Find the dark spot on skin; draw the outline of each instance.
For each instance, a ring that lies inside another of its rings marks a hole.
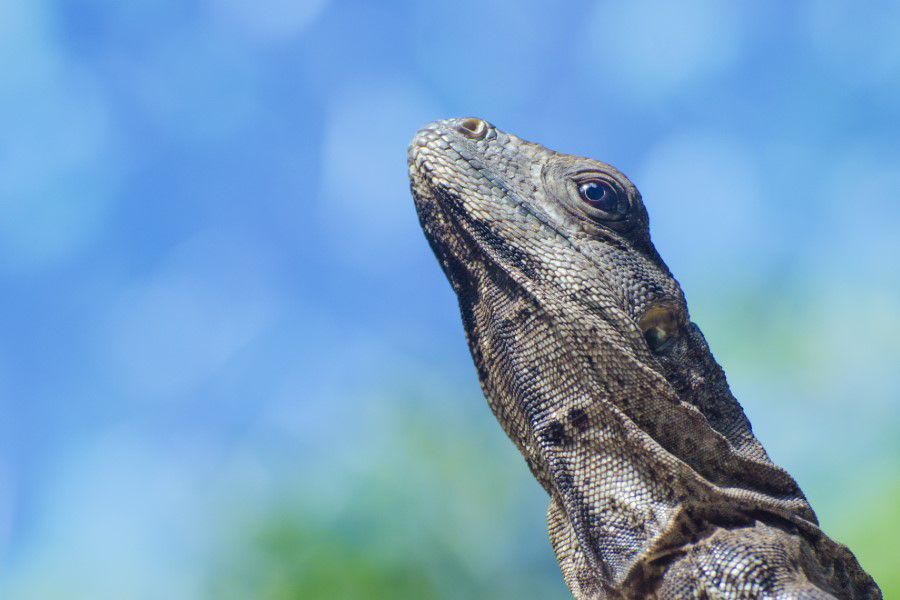
[[[699,449],[695,441],[689,437],[686,437],[683,442],[685,451],[689,454],[693,455],[697,453]]]
[[[761,592],[762,592],[767,596],[774,596],[778,586],[779,582],[774,569],[764,569],[761,573],[757,572],[756,577]],[[842,584],[846,586],[848,582],[842,582]]]
[[[443,253],[439,248],[434,252],[442,258],[441,262],[457,293],[463,321],[467,329],[474,326],[475,321],[473,313],[474,308],[480,301],[479,291],[472,281],[467,269],[457,257],[450,253]]]
[[[541,436],[543,440],[552,446],[557,447],[566,443],[566,434],[564,426],[559,421],[552,421],[543,429]]]
[[[502,331],[515,331],[516,327],[516,323],[513,319],[507,318],[501,318],[497,320],[498,328]]]
[[[563,472],[558,474],[556,480],[558,488],[561,492],[566,493],[573,491],[573,483],[571,475],[567,472]]]
[[[575,428],[578,432],[584,432],[590,425],[588,417],[584,410],[579,408],[574,408],[569,411],[568,416],[569,421]]]
[[[595,364],[593,358],[589,355],[587,355],[587,360],[589,364],[592,369],[595,368]]]

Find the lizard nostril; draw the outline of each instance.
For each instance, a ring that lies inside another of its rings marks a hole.
[[[483,139],[487,133],[488,127],[486,122],[477,118],[465,118],[459,122],[456,128],[461,134],[470,139]]]

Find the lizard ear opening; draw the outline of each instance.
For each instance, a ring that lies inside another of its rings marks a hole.
[[[659,303],[648,308],[640,319],[638,324],[651,351],[655,353],[665,352],[673,343],[681,326],[680,312],[673,306]]]

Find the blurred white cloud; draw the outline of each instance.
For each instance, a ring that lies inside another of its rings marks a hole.
[[[124,291],[110,311],[98,346],[110,355],[103,361],[115,366],[116,379],[128,395],[147,400],[167,400],[192,391],[217,372],[232,357],[275,321],[284,302],[271,274],[272,262],[258,245],[244,236],[222,231],[205,231],[176,248],[155,273]]]
[[[885,273],[882,258],[888,256],[900,256],[900,238],[897,234],[897,225],[900,219],[900,151],[893,148],[879,147],[868,144],[858,144],[834,155],[832,162],[822,169],[817,188],[817,204],[824,230],[818,238],[815,250],[821,257],[818,263],[823,271],[838,268],[870,280],[869,288],[900,286],[900,270]],[[828,273],[821,272],[823,279]]]
[[[513,5],[500,2],[483,2],[479,0],[457,0],[451,3],[435,2],[413,2],[411,35],[414,45],[412,56],[422,77],[445,97],[451,98],[460,115],[438,115],[442,117],[472,115],[499,122],[501,117],[532,101],[547,91],[540,88],[551,72],[566,69],[554,61],[557,55],[547,42],[561,27],[568,10],[553,3],[519,0]]]
[[[828,0],[810,0],[804,3],[803,33],[824,66],[848,83],[859,85],[884,84],[900,87],[900,6],[897,2],[883,1],[857,3]]]
[[[322,152],[323,174],[317,209],[328,250],[344,263],[376,272],[393,269],[404,262],[411,253],[420,249],[422,240],[412,201],[409,196],[405,149],[417,129],[441,113],[420,88],[407,81],[373,74],[371,78],[355,82],[338,93],[328,109]],[[385,147],[395,148],[395,152],[384,152]]]
[[[59,467],[52,482],[40,489],[34,502],[40,509],[40,518],[33,523],[32,543],[21,550],[17,569],[5,576],[0,586],[4,598],[31,599],[52,598],[141,598],[151,589],[154,597],[189,600],[200,596],[199,552],[202,546],[202,524],[210,506],[204,506],[206,484],[210,481],[209,463],[196,441],[169,439],[178,452],[163,453],[130,430],[114,429],[73,450]]]
[[[16,507],[14,501],[16,494],[16,487],[13,480],[13,473],[10,465],[8,461],[4,456],[0,455],[0,565],[6,564],[10,557],[6,555],[8,550],[11,547],[10,540]]]
[[[658,2],[651,0],[637,0],[628,2],[609,1],[596,3],[583,22],[580,33],[582,49],[579,58],[579,66],[586,83],[597,90],[598,99],[613,95],[621,95],[641,101],[660,101],[687,85],[719,73],[728,68],[740,55],[747,32],[744,26],[742,10],[738,5],[707,0],[688,0],[681,2]]]
[[[4,85],[0,90],[0,98],[6,99],[15,92],[22,91],[20,87],[45,81],[48,75],[57,72],[64,58],[61,53],[54,35],[54,12],[43,2],[1,2],[0,7],[0,66],[4,75]]]
[[[749,153],[737,140],[714,134],[683,132],[664,138],[651,149],[638,170],[635,179],[650,214],[652,235],[655,243],[677,277],[688,279],[710,279],[710,273],[740,277],[737,273],[759,265],[766,250],[754,237],[754,230],[763,223],[761,194],[762,186],[756,165]],[[755,249],[755,261],[742,260],[752,242]]]
[[[182,30],[166,33],[150,50],[116,63],[118,75],[126,82],[136,104],[157,128],[179,141],[196,143],[215,142],[236,134],[253,123],[260,111],[259,76],[254,61],[227,42],[205,31],[200,33]]]
[[[229,29],[236,32],[240,35],[256,41],[271,42],[281,42],[295,37],[309,27],[327,6],[330,0],[207,0],[206,7],[213,19]]]
[[[38,3],[3,3],[0,7],[0,67],[4,74],[4,84],[0,88],[0,211],[0,270],[13,272],[50,266],[76,257],[106,224],[117,187],[124,175],[125,163],[116,140],[115,128],[108,101],[100,84],[90,71],[78,63],[66,59],[58,46],[52,20]]]

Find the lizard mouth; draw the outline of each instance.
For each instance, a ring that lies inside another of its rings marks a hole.
[[[437,165],[448,161],[441,156],[449,148],[441,134],[441,122],[435,122],[421,129],[408,147],[408,164],[412,193],[418,218],[430,247],[459,298],[471,296],[474,288],[469,266],[474,259],[471,255],[471,240],[465,239],[464,229],[449,209],[449,192],[436,175],[439,171]]]

